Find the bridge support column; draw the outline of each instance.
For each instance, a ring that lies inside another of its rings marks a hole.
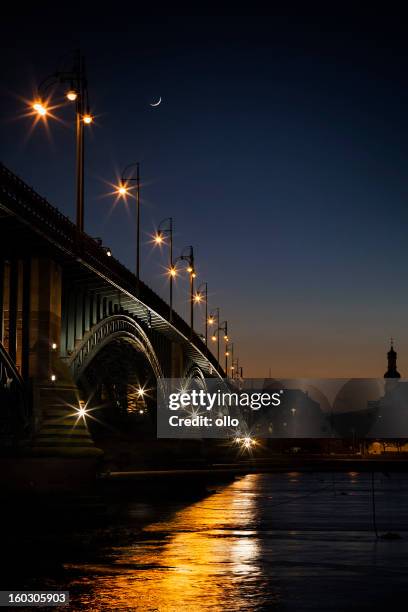
[[[59,265],[49,259],[33,258],[31,264],[31,293],[29,355],[29,377],[37,381],[50,381],[54,370],[58,369],[57,358],[60,349],[59,344],[61,336],[61,270]],[[52,350],[53,343],[57,343],[58,351]]]
[[[60,357],[65,351],[65,347],[60,347],[62,312],[62,272],[60,266],[51,260],[39,258],[34,258],[31,263],[31,299],[29,372],[33,387],[34,438],[31,450],[35,456],[90,458],[95,459],[103,453],[94,446],[84,419],[78,419],[76,411],[79,407],[79,393],[68,367]],[[83,333],[83,309],[78,307],[75,313],[75,305],[83,305],[82,295],[74,295],[74,300],[68,299],[64,307],[69,309],[64,315],[68,330],[77,327],[77,333]],[[72,330],[68,339],[72,342]],[[54,342],[58,348],[53,349]]]
[[[19,372],[25,380],[28,376],[28,356],[29,334],[30,300],[30,260],[23,260],[13,259],[9,261],[1,261],[0,266],[0,340],[14,362]]]

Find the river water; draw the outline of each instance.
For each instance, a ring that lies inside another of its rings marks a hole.
[[[374,532],[372,479],[370,474],[349,473],[337,474],[306,474],[291,472],[284,474],[250,474],[211,491],[208,496],[188,505],[171,508],[165,499],[152,505],[146,502],[133,502],[126,505],[121,520],[128,525],[140,525],[131,542],[116,541],[104,546],[97,559],[68,560],[63,566],[71,596],[71,609],[82,611],[118,610],[165,611],[189,611],[282,610],[295,611],[382,610],[408,595],[408,476],[399,474],[375,474],[374,497],[378,538]]]

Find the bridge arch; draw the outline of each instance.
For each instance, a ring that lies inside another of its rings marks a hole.
[[[130,343],[141,353],[145,356],[151,367],[157,380],[163,378],[161,367],[157,356],[147,335],[140,325],[133,319],[125,315],[113,315],[96,324],[92,328],[84,337],[73,353],[69,356],[68,361],[72,373],[75,380],[79,380],[90,363],[101,350],[109,344],[116,340],[122,340]]]
[[[187,389],[192,386],[195,386],[205,390],[207,389],[207,386],[204,375],[201,369],[196,365],[191,365],[186,369],[183,377],[184,381],[184,387]]]
[[[163,382],[161,365],[151,342],[143,328],[132,318],[124,314],[117,314],[106,318],[91,328],[81,341],[77,343],[75,350],[68,358],[66,362],[82,397],[86,402],[89,415],[87,419],[88,427],[94,442],[102,448],[117,436],[140,436],[154,431],[156,422],[156,399]]]

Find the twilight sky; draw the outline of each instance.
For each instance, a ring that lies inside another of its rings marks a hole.
[[[143,183],[143,241],[142,278],[166,299],[168,291],[163,273],[165,258],[149,246],[149,235],[160,220],[172,214],[176,228],[176,256],[183,246],[194,244],[199,282],[209,281],[209,309],[220,306],[247,377],[271,374],[277,377],[381,377],[390,336],[395,337],[401,375],[408,376],[407,287],[408,240],[408,68],[405,23],[401,15],[307,15],[299,13],[261,17],[219,17],[139,16],[121,12],[102,21],[84,15],[82,32],[69,23],[44,23],[44,16],[26,13],[23,21],[3,20],[8,30],[2,33],[2,161],[68,216],[75,218],[73,110],[67,105],[55,112],[65,123],[50,122],[50,138],[40,124],[28,137],[32,119],[20,118],[38,82],[56,69],[59,58],[79,46],[86,56],[92,110],[97,116],[86,143],[86,232],[102,238],[117,258],[133,269],[135,256],[134,215],[121,204],[113,208],[109,184],[126,164],[140,160]],[[179,277],[176,292],[178,311],[187,317],[187,281]],[[148,106],[161,95],[164,102],[157,108]]]

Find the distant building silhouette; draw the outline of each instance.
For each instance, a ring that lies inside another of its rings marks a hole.
[[[388,368],[383,377],[387,379],[390,378],[401,378],[400,374],[397,370],[397,353],[394,349],[393,344],[393,340],[391,337],[391,342],[390,349],[387,354],[388,364]]]
[[[385,388],[385,394],[389,393],[399,384],[399,380],[401,376],[397,369],[397,353],[394,349],[394,343],[391,337],[390,349],[387,354],[388,368],[384,375],[384,379],[386,379]]]
[[[367,403],[370,410],[372,408],[375,419],[367,438],[377,438],[381,441],[374,442],[369,452],[385,452],[386,449],[396,451],[407,450],[405,446],[405,441],[408,437],[408,384],[399,380],[401,376],[397,369],[397,354],[394,348],[392,338],[390,349],[387,354],[388,362],[388,368],[384,375],[385,381],[384,396],[377,401]],[[373,449],[376,445],[380,450],[376,451]]]

